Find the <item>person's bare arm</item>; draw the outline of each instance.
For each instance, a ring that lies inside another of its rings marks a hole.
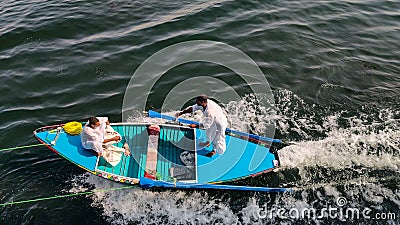
[[[113,141],[118,141],[121,139],[119,138],[121,137],[117,136],[112,138],[106,139],[103,140],[103,144]]]
[[[176,116],[177,117],[178,117],[184,114],[188,113],[192,113],[193,112],[193,108],[194,107],[190,106],[189,107],[182,111],[177,113]]]

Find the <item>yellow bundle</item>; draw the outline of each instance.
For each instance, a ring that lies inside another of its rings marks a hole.
[[[64,125],[63,127],[65,132],[70,135],[79,135],[81,133],[82,129],[82,124],[80,122],[74,121],[73,122],[69,122]]]

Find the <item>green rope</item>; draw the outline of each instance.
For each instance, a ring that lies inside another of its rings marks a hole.
[[[15,147],[10,148],[0,149],[0,151],[5,151],[10,150],[21,149],[26,148],[40,146],[47,145],[49,144],[45,144],[41,143],[42,144],[36,144],[23,146]]]
[[[29,203],[42,201],[47,200],[64,198],[82,195],[90,195],[92,194],[105,192],[119,190],[132,188],[135,186],[123,186],[125,187],[106,189],[100,190],[96,190],[84,192],[81,192],[72,194],[62,195],[58,195],[50,197],[46,197],[34,199],[18,201],[14,202],[9,202],[0,204],[0,207],[9,205],[13,205],[25,203]]]

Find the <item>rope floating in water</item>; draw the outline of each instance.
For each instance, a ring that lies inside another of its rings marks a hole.
[[[123,186],[125,187],[106,189],[101,190],[97,190],[82,192],[64,195],[57,195],[50,197],[45,197],[34,199],[24,200],[12,202],[9,202],[0,204],[0,207],[4,206],[21,204],[26,203],[38,202],[41,201],[54,199],[58,199],[76,196],[83,195],[92,195],[92,194],[105,192],[119,190],[133,188],[136,186]]]
[[[41,143],[42,144],[37,144],[22,146],[14,147],[10,148],[0,149],[0,153],[2,151],[12,150],[21,149],[32,147],[41,146],[47,145],[49,144],[45,144]]]

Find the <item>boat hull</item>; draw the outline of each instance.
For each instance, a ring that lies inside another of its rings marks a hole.
[[[224,154],[207,157],[207,153],[212,150],[212,146],[205,148],[199,147],[198,143],[205,141],[205,130],[188,128],[184,126],[167,124],[159,124],[161,129],[158,137],[156,148],[157,152],[155,160],[156,164],[156,173],[155,178],[162,181],[194,183],[218,183],[231,181],[268,172],[275,169],[277,157],[269,151],[268,147],[238,137],[226,135],[227,150]],[[102,157],[98,157],[93,151],[82,148],[80,135],[74,136],[68,135],[61,129],[62,125],[58,125],[43,127],[34,131],[35,137],[52,151],[85,170],[100,177],[127,184],[137,184],[141,178],[147,176],[150,157],[148,127],[152,124],[126,123],[111,124],[115,131],[120,132],[123,141],[115,145],[122,147],[124,141],[130,146],[131,154],[126,156],[122,153],[119,163],[113,167]],[[182,160],[182,155],[186,151],[194,155],[193,165],[187,165]],[[189,176],[179,178],[174,171],[178,171],[179,168],[190,172]]]

